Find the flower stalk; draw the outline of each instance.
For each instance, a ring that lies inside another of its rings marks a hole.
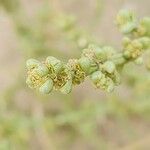
[[[143,19],[138,23],[137,19],[132,12],[123,10],[118,13],[117,17],[116,22],[120,30],[126,36],[123,38],[122,51],[118,53],[113,47],[107,46],[100,46],[93,44],[89,45],[88,48],[84,49],[79,59],[70,59],[66,64],[52,56],[47,57],[47,58],[44,62],[40,62],[34,59],[29,59],[26,64],[28,72],[28,76],[26,81],[29,87],[34,89],[38,89],[41,93],[45,94],[49,94],[53,90],[58,90],[65,94],[71,93],[73,86],[81,84],[86,79],[84,78],[89,77],[95,87],[109,92],[113,91],[115,87],[119,85],[121,81],[121,70],[123,69],[124,65],[130,62],[134,62],[137,64],[142,64],[142,56],[145,50],[148,50],[150,46],[150,18],[147,17]]]

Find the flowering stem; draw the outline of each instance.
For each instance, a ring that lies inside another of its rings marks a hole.
[[[150,18],[144,18],[138,25],[133,13],[129,11],[124,10],[118,13],[117,20],[117,24],[121,32],[122,32],[126,35],[123,39],[123,52],[117,52],[113,47],[107,46],[100,47],[96,45],[89,45],[88,48],[84,49],[79,59],[70,59],[66,65],[61,61],[52,56],[47,57],[47,59],[42,63],[34,59],[29,59],[27,62],[28,76],[26,81],[30,88],[38,89],[41,93],[48,94],[53,90],[60,90],[62,93],[67,94],[71,92],[73,86],[80,84],[84,81],[86,77],[89,77],[95,86],[96,88],[100,88],[109,92],[113,91],[115,86],[120,85],[120,79],[121,71],[124,65],[130,62],[134,62],[137,64],[142,64],[142,55],[145,50],[149,49],[150,45],[150,30],[149,32],[150,24]]]

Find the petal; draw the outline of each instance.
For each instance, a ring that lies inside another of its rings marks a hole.
[[[111,61],[106,61],[103,66],[105,70],[106,71],[111,74],[112,73],[114,72],[116,68],[114,63]]]
[[[52,79],[48,79],[39,89],[39,91],[43,94],[48,94],[52,91],[53,87],[53,83]]]
[[[109,84],[106,90],[108,91],[106,92],[112,92],[114,89],[114,84],[112,80],[111,81],[110,79]]]
[[[89,58],[85,57],[81,57],[79,60],[79,64],[83,70],[84,71],[87,73],[90,68],[91,62],[91,60]]]
[[[59,60],[52,56],[48,56],[50,57],[47,57],[46,62],[46,64],[51,65],[54,69],[56,73],[57,73],[61,71],[63,67],[63,63]]]
[[[38,66],[35,71],[42,77],[43,76],[47,75],[49,72],[48,68],[43,64],[42,64]]]
[[[94,72],[91,76],[91,80],[94,82],[92,83],[96,83],[99,82],[102,76],[102,72],[101,71],[98,71]]]
[[[29,68],[29,70],[34,68],[38,66],[40,63],[38,60],[34,59],[28,59],[26,62],[26,66],[28,70]]]
[[[71,92],[72,88],[72,79],[71,79],[66,82],[66,84],[59,90],[64,94],[69,94]]]

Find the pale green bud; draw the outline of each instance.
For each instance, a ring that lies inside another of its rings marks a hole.
[[[37,73],[37,74],[41,76],[41,77],[47,75],[49,72],[48,68],[43,64],[40,64],[37,68],[36,67],[34,71]]]
[[[52,91],[53,87],[53,80],[52,79],[48,79],[46,82],[39,87],[39,92],[41,92],[43,94],[48,94]]]
[[[106,61],[103,65],[104,70],[111,74],[112,73],[114,72],[116,68],[115,64],[111,61]]]
[[[65,84],[60,90],[63,94],[69,94],[72,90],[72,79],[68,80]]]
[[[148,17],[146,17],[142,19],[140,25],[142,29],[142,30],[144,33],[143,34],[147,36],[150,36],[150,18]]]
[[[47,57],[46,61],[46,65],[49,67],[53,67],[54,70],[56,74],[60,72],[61,71],[63,67],[63,63],[59,60],[52,56],[48,56],[50,57]]]
[[[102,77],[102,72],[101,71],[97,71],[95,72],[90,76],[92,81],[94,82],[92,83],[96,83],[100,81]]]
[[[38,66],[40,63],[38,60],[34,59],[28,59],[26,62],[26,66],[28,70],[32,69]]]
[[[143,46],[142,45],[140,41],[138,40],[134,40],[132,43],[132,45],[135,47],[133,48],[142,49]]]
[[[150,47],[150,38],[146,37],[143,37],[139,39],[139,42],[143,45],[141,46],[145,49],[149,49]]]
[[[122,42],[125,47],[132,41],[127,37],[124,37]]]
[[[90,68],[91,64],[91,60],[89,58],[85,57],[81,57],[79,60],[79,64],[83,70],[83,71],[88,72],[88,71]]]
[[[122,32],[126,34],[127,33],[129,33],[133,31],[137,26],[136,18],[135,17],[134,13],[128,10],[121,10],[118,14],[116,20],[116,22],[121,31]]]
[[[124,47],[125,52],[124,53],[125,58],[131,58],[135,59],[141,55],[143,50],[146,49],[144,47],[145,45],[143,44],[146,44],[144,39],[142,38],[138,38],[140,39],[136,39],[132,41],[127,45]]]
[[[112,92],[113,91],[115,86],[113,81],[110,79],[110,80],[106,82],[108,82],[108,86],[106,90],[108,92]]]
[[[136,27],[137,26],[136,23],[127,23],[126,25],[122,26],[121,30],[122,32],[122,33],[126,34],[132,32]]]
[[[96,57],[98,59],[101,61],[105,61],[107,58],[106,52],[101,48],[99,46],[91,44],[91,46],[90,44],[88,48],[93,50]]]
[[[90,74],[98,70],[98,65],[95,63],[91,63],[90,69],[89,69],[87,73]]]
[[[120,74],[116,71],[114,72],[114,76],[113,80],[116,85],[119,85],[121,83],[121,79]]]
[[[100,81],[101,86],[102,85],[105,85],[107,80],[107,79],[103,73],[101,80]]]
[[[107,59],[111,58],[116,52],[114,48],[110,46],[105,46],[102,48],[105,54]]]

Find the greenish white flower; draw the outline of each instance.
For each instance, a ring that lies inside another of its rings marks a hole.
[[[116,20],[116,22],[121,32],[125,34],[132,32],[135,28],[136,30],[137,25],[137,21],[135,17],[135,14],[132,12],[128,10],[121,10],[118,14]]]
[[[35,59],[28,59],[26,62],[26,66],[28,70],[31,69],[35,68],[36,67],[41,63]]]
[[[91,64],[91,60],[89,58],[85,57],[81,57],[79,60],[79,63],[82,69],[86,72],[88,72],[89,69]]]
[[[105,54],[107,59],[110,59],[114,54],[115,56],[116,52],[114,48],[110,46],[105,46],[102,48]]]
[[[114,83],[112,79],[109,77],[108,77],[100,71],[97,71],[93,73],[90,77],[92,81],[96,87],[96,88],[100,88],[107,91],[108,92],[109,92],[113,91],[114,87]]]
[[[131,41],[127,44],[125,45],[124,50],[125,48],[124,56],[127,58],[131,58],[135,59],[141,55],[143,50],[144,50],[143,45],[141,39],[136,39],[132,41]]]
[[[65,84],[60,90],[63,94],[69,94],[72,90],[72,79],[68,80]]]
[[[39,92],[43,94],[49,94],[53,89],[53,83],[52,79],[49,79],[39,87]]]
[[[79,64],[83,70],[86,74],[90,74],[98,69],[98,67],[96,63],[90,59],[91,58],[85,57],[84,56],[79,59]]]
[[[110,74],[114,72],[116,68],[115,64],[111,61],[106,61],[103,65],[103,67],[106,72],[110,73]]]
[[[63,63],[59,60],[52,56],[51,56],[47,57],[47,58],[45,62],[47,66],[50,70],[55,70],[53,71],[57,74],[61,71],[63,67]]]
[[[37,65],[39,66],[35,68],[34,71],[35,72],[40,76],[42,77],[43,76],[47,75],[49,72],[48,68],[43,64],[39,64],[41,65]]]
[[[101,71],[97,71],[93,73],[90,77],[93,83],[95,84],[99,82],[101,80],[102,76],[102,72]]]
[[[121,78],[119,73],[116,69],[115,71],[111,77],[111,78],[113,81],[115,85],[119,85],[121,82]]]
[[[89,45],[88,49],[92,50],[94,53],[94,54],[98,60],[102,62],[103,61],[105,61],[107,57],[105,51],[100,47],[96,45],[92,44],[90,45]]]
[[[99,88],[109,92],[113,91],[114,87],[120,84],[121,80],[120,74],[125,64],[132,61],[139,65],[143,61],[142,57],[141,57],[144,51],[150,49],[150,18],[146,18],[142,19],[139,25],[137,25],[137,21],[133,13],[129,11],[124,10],[120,11],[117,17],[117,24],[119,28],[123,33],[127,34],[125,38],[123,38],[123,52],[116,51],[113,47],[109,46],[103,46],[99,47],[98,45],[93,44],[88,46],[88,48],[83,50],[82,55],[81,53],[81,58],[77,59],[70,59],[66,65],[63,62],[52,56],[47,57],[47,59],[42,63],[34,59],[27,60],[26,65],[28,72],[27,71],[28,76],[27,77],[26,82],[30,88],[36,89],[40,92],[44,94],[49,94],[53,90],[58,90],[65,94],[69,94],[74,86],[79,84],[83,82],[86,77],[89,76],[91,80],[97,88]],[[78,44],[80,39],[81,45],[82,46],[86,44],[85,39],[80,38],[79,33],[73,33],[76,35],[74,38]],[[72,26],[63,23],[64,29],[67,30]],[[147,65],[149,69],[150,65]]]
[[[115,86],[113,81],[110,79],[108,79],[107,82],[108,86],[107,84],[106,91],[110,93],[111,92],[113,91]]]
[[[128,46],[131,41],[130,38],[126,37],[124,37],[122,41],[122,43],[124,47]]]
[[[138,31],[139,35],[146,36],[150,37],[150,18],[149,17],[145,17],[141,20],[140,25],[138,29]]]
[[[139,41],[142,45],[143,49],[147,49],[146,50],[150,48],[150,38],[148,37],[143,37],[139,38]]]

